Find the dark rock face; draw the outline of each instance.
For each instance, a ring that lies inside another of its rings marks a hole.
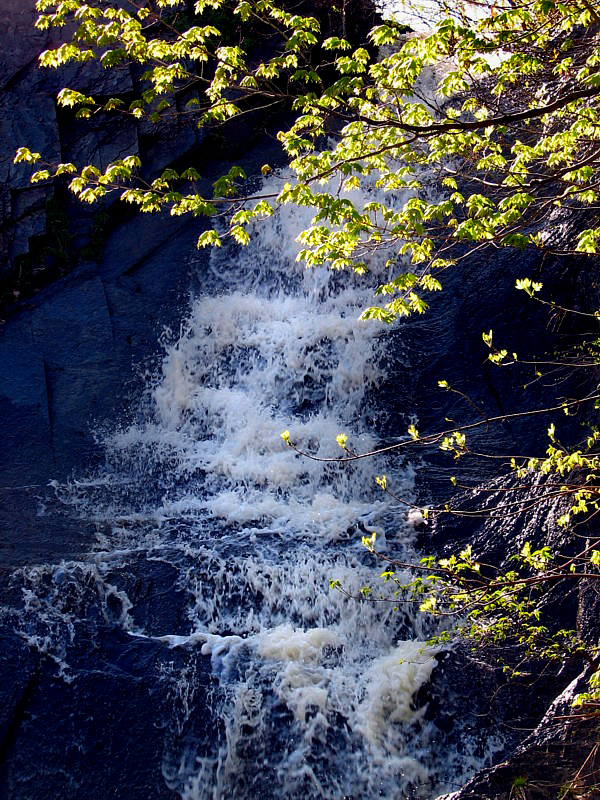
[[[560,796],[562,792],[573,792],[575,796],[594,797],[597,790],[597,782],[600,766],[598,747],[600,728],[597,719],[580,720],[572,717],[572,703],[575,696],[585,688],[585,677],[585,672],[574,679],[554,701],[532,734],[525,739],[507,759],[486,770],[482,770],[459,791],[442,797],[438,800],[508,800],[516,796],[521,796],[530,800],[546,800]]]
[[[23,564],[23,560],[72,555],[87,543],[85,536],[74,531],[71,543],[65,548],[48,540],[48,553],[43,545],[45,524],[54,525],[49,516],[37,517],[40,505],[48,503],[47,481],[62,478],[81,467],[96,453],[92,425],[124,412],[128,393],[115,391],[117,386],[137,384],[133,366],[151,358],[162,327],[172,321],[166,309],[175,309],[180,292],[187,286],[186,261],[180,254],[185,247],[193,248],[194,232],[183,223],[169,220],[160,226],[137,231],[145,246],[140,253],[131,248],[123,250],[119,264],[110,263],[112,275],[105,278],[101,265],[85,264],[45,290],[7,321],[0,332],[1,405],[5,432],[2,441],[1,482],[5,513],[17,523],[4,525],[3,562]],[[153,248],[161,247],[159,257]]]
[[[29,170],[12,162],[19,146],[26,146],[53,162],[93,163],[103,170],[112,161],[130,155],[149,156],[153,170],[161,169],[200,145],[202,137],[193,125],[164,124],[151,131],[131,119],[118,117],[84,122],[77,120],[71,111],[55,107],[55,95],[65,85],[76,86],[80,91],[104,96],[131,97],[135,78],[128,66],[106,71],[94,62],[59,70],[40,70],[37,65],[38,54],[53,43],[54,32],[38,32],[34,26],[36,14],[33,0],[9,0],[0,11],[0,21],[8,43],[1,56],[4,82],[0,89],[0,262],[0,314],[15,307],[19,301],[76,267],[83,268],[87,261],[99,263],[108,228],[117,229],[124,216],[124,209],[115,207],[116,196],[110,195],[102,204],[86,210],[71,199],[60,179],[33,186],[29,183]],[[165,238],[176,235],[184,224],[166,224]],[[246,142],[237,152],[247,149]]]
[[[36,71],[37,56],[49,42],[48,37],[34,28],[35,12],[34,3],[29,0],[9,0],[0,10],[0,24],[4,34],[2,51],[0,55],[0,73],[3,77],[0,93],[0,180],[2,200],[0,230],[0,284],[16,289],[15,280],[19,257],[28,253],[30,240],[47,232],[44,205],[51,192],[47,187],[30,187],[27,173],[13,164],[15,151],[27,141],[39,152],[46,147],[53,158],[60,158],[60,135],[57,125],[54,101],[41,86]],[[4,296],[2,306],[11,299]],[[10,275],[11,283],[6,283]]]
[[[9,35],[1,56],[5,81],[0,90],[0,194],[3,198],[0,249],[0,308],[11,314],[0,329],[0,407],[5,428],[1,443],[0,480],[4,534],[0,546],[2,563],[14,565],[75,555],[88,547],[93,532],[49,511],[53,501],[47,483],[88,467],[100,456],[91,431],[103,421],[127,413],[129,399],[142,391],[144,374],[155,362],[159,337],[165,327],[179,327],[190,283],[189,258],[201,229],[186,218],[134,216],[113,198],[91,212],[70,198],[60,183],[30,186],[27,170],[12,163],[17,146],[25,144],[52,160],[106,165],[112,160],[130,154],[150,155],[157,170],[196,150],[195,161],[206,161],[204,189],[209,193],[212,181],[230,167],[209,148],[197,149],[203,139],[193,126],[162,126],[151,133],[127,118],[98,126],[82,124],[63,111],[57,114],[53,97],[63,84],[72,82],[85,92],[127,96],[134,84],[131,69],[104,70],[94,63],[58,71],[37,69],[37,55],[53,41],[34,28],[34,0],[12,0],[0,9],[0,22]],[[261,122],[254,130],[231,130],[227,157],[237,158],[250,175],[259,173],[264,160],[277,161],[279,151]]]
[[[544,719],[558,692],[577,676],[578,669],[575,664],[543,671],[541,664],[529,663],[521,680],[513,681],[508,679],[500,664],[491,665],[489,653],[462,645],[438,656],[439,664],[428,683],[421,688],[413,700],[417,706],[426,704],[425,719],[433,721],[444,741],[464,757],[468,755],[497,764],[506,759],[512,762],[512,752],[520,752],[526,745],[522,744],[524,738],[532,743],[536,741],[534,732],[543,728],[539,720]],[[568,713],[568,707],[563,704],[561,713]],[[487,769],[481,772],[487,775],[491,771]]]
[[[0,663],[2,710],[0,720],[0,791],[3,796],[23,800],[42,798],[173,798],[177,796],[166,784],[161,769],[166,744],[171,734],[160,721],[166,718],[165,705],[175,701],[165,689],[160,667],[164,660],[164,646],[147,640],[115,637],[114,631],[101,629],[94,643],[83,640],[78,651],[68,654],[73,669],[68,682],[56,674],[55,664],[48,658],[32,656],[32,651],[14,636],[3,635]],[[169,657],[173,670],[190,669],[190,660],[195,662],[198,674],[194,687],[206,693],[211,685],[210,670],[196,658],[175,649]],[[208,722],[208,713],[196,719],[196,737],[211,735],[200,727]]]
[[[431,306],[425,315],[408,320],[398,333],[399,349],[396,372],[392,364],[390,379],[404,388],[403,408],[417,415],[419,431],[423,434],[499,416],[556,406],[562,398],[582,396],[586,383],[593,388],[595,376],[586,370],[558,370],[547,380],[536,380],[534,361],[556,360],[556,354],[581,341],[582,335],[594,335],[599,328],[596,321],[573,315],[564,315],[536,303],[515,288],[515,281],[526,276],[543,281],[545,297],[575,309],[597,308],[600,265],[598,258],[555,258],[536,253],[501,250],[474,254],[440,276],[444,291],[431,297]],[[457,462],[436,450],[425,455],[429,467],[422,475],[433,497],[447,495],[450,475],[456,475],[461,483],[475,485],[503,470],[494,457],[503,454],[543,455],[547,444],[546,429],[552,420],[567,443],[582,438],[582,415],[568,419],[561,410],[546,414],[481,425],[469,434],[474,451],[489,454],[490,458],[469,457]],[[519,361],[509,366],[496,367],[488,359],[489,350],[481,336],[492,329],[494,346],[517,353]],[[463,393],[467,398],[439,389],[438,380],[447,380],[451,387]],[[408,370],[402,359],[406,358],[426,367]]]

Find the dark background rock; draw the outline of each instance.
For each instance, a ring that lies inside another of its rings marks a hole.
[[[558,258],[535,252],[506,250],[477,252],[440,276],[444,291],[429,296],[430,307],[425,315],[412,317],[394,331],[390,340],[389,392],[400,395],[394,407],[403,412],[386,431],[399,436],[406,432],[409,415],[416,415],[418,432],[424,435],[489,418],[557,406],[563,398],[578,397],[596,385],[599,370],[571,370],[540,366],[543,378],[535,380],[536,365],[528,362],[497,367],[488,360],[489,349],[481,337],[491,329],[495,347],[518,355],[520,362],[554,361],[557,353],[598,336],[599,321],[588,317],[560,313],[536,302],[514,287],[517,279],[527,277],[543,282],[542,298],[578,310],[594,310],[600,303],[600,258]],[[552,421],[566,445],[585,437],[583,423],[594,412],[591,403],[574,417],[566,417],[562,410],[481,426],[468,434],[473,451],[487,454],[490,458],[465,457],[458,462],[435,447],[410,450],[425,459],[426,469],[420,472],[425,490],[437,498],[453,493],[449,477],[455,475],[462,484],[474,486],[507,470],[511,455],[543,456],[548,442],[545,432]],[[466,398],[437,387],[440,380],[445,380]]]
[[[122,634],[120,640],[111,629],[100,635],[86,653],[83,649],[88,643],[83,639],[79,652],[69,652],[69,661],[73,666],[68,682],[56,674],[56,664],[42,656],[36,664],[26,648],[14,642],[2,642],[8,645],[0,659],[1,687],[10,687],[10,696],[3,698],[2,741],[0,747],[0,795],[13,800],[58,800],[64,798],[155,798],[159,800],[180,796],[167,787],[161,769],[167,732],[162,721],[172,715],[172,709],[164,706],[174,701],[165,690],[160,670],[164,657],[164,645]],[[177,649],[169,654],[173,669],[182,670],[197,658]],[[198,709],[196,737],[204,736],[212,738],[214,733],[206,727],[210,717],[206,710]],[[195,688],[197,692],[203,684],[205,694],[211,682],[210,669],[205,666],[201,672],[200,663]]]
[[[585,675],[581,675],[572,681],[554,701],[535,730],[520,744],[509,758],[488,769],[482,770],[458,792],[443,796],[438,800],[510,800],[518,796],[531,800],[546,800],[562,796],[566,791],[576,797],[594,798],[597,794],[600,769],[600,726],[597,718],[588,719],[572,718],[572,705],[575,695],[586,687]]]
[[[564,690],[577,675],[580,668],[575,662],[565,666],[555,664],[549,670],[540,663],[531,662],[520,665],[523,673],[519,679],[510,679],[503,669],[504,664],[501,658],[494,664],[489,652],[474,646],[460,645],[437,656],[438,665],[432,674],[430,681],[422,686],[413,699],[414,707],[426,706],[424,718],[431,721],[439,731],[440,740],[449,745],[449,750],[463,756],[468,752],[483,761],[498,763],[511,756],[526,738],[533,736],[540,722],[557,695]],[[453,778],[451,774],[437,776],[442,784]],[[495,744],[490,750],[490,742]]]

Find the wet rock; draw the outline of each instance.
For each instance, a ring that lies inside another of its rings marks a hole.
[[[14,261],[20,256],[25,255],[29,250],[31,238],[43,236],[46,232],[46,204],[49,194],[48,188],[31,188],[12,191],[11,211],[15,222],[13,238],[10,247],[10,258]]]
[[[45,84],[58,89],[65,85],[73,85],[84,94],[95,95],[104,98],[126,96],[134,90],[134,78],[130,64],[121,64],[109,69],[104,69],[98,61],[92,61],[81,64],[70,65],[66,70],[61,70],[53,74],[60,76],[53,87],[50,83],[52,74],[49,70],[43,73]]]
[[[90,121],[70,119],[67,123],[66,117],[72,117],[71,113],[62,112],[60,116],[61,142],[61,158],[65,161],[72,162],[78,165],[93,164],[103,171],[113,162],[131,155],[137,155],[139,151],[136,125],[127,118],[118,117],[112,118],[101,117]],[[108,199],[117,200],[118,193]]]
[[[430,681],[421,688],[413,700],[415,707],[425,706],[425,719],[431,720],[439,732],[440,739],[463,760],[463,766],[472,758],[492,764],[511,754],[527,734],[536,728],[556,696],[562,692],[579,670],[575,663],[565,668],[555,664],[551,669],[542,669],[543,664],[532,661],[519,667],[523,674],[518,680],[510,679],[503,668],[510,659],[509,653],[494,663],[489,651],[463,645],[437,655],[438,665],[432,674]],[[439,774],[436,779],[442,784],[455,781],[460,772],[461,764],[447,764],[448,774]]]
[[[566,369],[547,381],[536,380],[535,367],[529,363],[576,344],[583,334],[594,334],[597,324],[577,315],[558,315],[515,288],[516,279],[528,276],[544,281],[544,297],[558,298],[569,308],[596,308],[600,281],[600,260],[563,259],[506,250],[469,255],[457,268],[440,275],[443,291],[429,298],[431,305],[427,314],[407,320],[390,339],[390,367],[386,385],[379,388],[393,397],[390,423],[383,435],[405,435],[412,414],[422,435],[469,423],[482,423],[468,434],[469,448],[488,457],[466,456],[457,461],[436,447],[419,449],[414,455],[424,460],[417,477],[422,498],[440,503],[456,493],[449,479],[455,475],[460,486],[477,486],[508,471],[508,454],[543,455],[547,445],[546,431],[549,420],[554,422],[565,444],[582,439],[581,415],[568,419],[562,411],[487,423],[490,418],[556,406],[557,397],[580,396],[585,391],[584,380],[593,383],[592,375]],[[481,336],[492,328],[495,346],[518,354],[519,361],[509,366],[497,367],[488,360],[489,350]],[[464,396],[441,389],[437,383],[443,379]],[[465,518],[455,525],[469,528]]]
[[[67,797],[77,800],[105,797],[134,800],[173,798],[178,796],[165,785],[161,767],[165,742],[169,734],[160,723],[163,705],[170,701],[168,684],[162,681],[159,667],[164,646],[140,640],[131,639],[121,643],[115,655],[105,641],[99,644],[106,663],[75,670],[68,682],[55,675],[55,666],[48,659],[42,663],[36,680],[29,686],[26,703],[20,710],[5,741],[0,773],[0,794],[19,800],[44,800],[50,797]],[[182,660],[171,654],[169,660]]]
[[[586,675],[581,675],[573,680],[555,700],[535,730],[508,758],[491,768],[480,772],[459,791],[439,798],[439,800],[510,800],[518,795],[517,791],[529,800],[553,800],[563,792],[570,790],[593,798],[600,769],[600,754],[598,746],[600,731],[598,719],[579,719],[573,712],[572,705],[575,695],[583,690],[586,684]]]
[[[179,635],[184,637],[190,633],[190,622],[187,616],[187,603],[189,599],[186,591],[179,585],[180,573],[172,564],[160,559],[151,560],[145,554],[140,554],[128,562],[126,566],[108,574],[106,579],[125,593],[132,605],[130,612],[134,625],[144,630],[147,636]]]
[[[17,634],[12,631],[2,630],[0,634],[0,753],[4,758],[4,753],[16,731],[20,723],[25,706],[37,680],[37,669],[39,658],[36,653],[31,650]]]
[[[175,571],[169,563],[140,559],[133,574],[134,558],[118,567],[101,582],[92,568],[74,563],[24,571],[19,576],[1,572],[4,623],[0,636],[0,796],[20,800],[69,797],[78,800],[112,797],[127,800],[177,797],[164,780],[163,769],[177,770],[169,759],[186,757],[176,746],[184,729],[196,744],[214,742],[215,726],[211,725],[207,699],[216,691],[208,657],[202,656],[199,647],[170,647],[168,642],[126,632],[121,625],[123,591],[128,591],[136,614],[155,619],[157,636],[176,631],[185,634],[190,624],[183,618],[187,600],[174,584]],[[115,587],[115,594],[104,594],[101,588]],[[60,628],[64,635],[60,642],[55,638]],[[27,598],[22,593],[23,583],[28,590]]]
[[[585,643],[592,646],[596,646],[600,640],[600,581],[592,578],[586,578],[581,580],[579,587],[578,605],[577,630],[580,637]]]
[[[47,153],[49,159],[61,161],[61,152],[54,103],[47,95],[34,93],[22,95],[18,92],[0,92],[0,182],[5,200],[2,205],[2,245],[0,249],[0,286],[4,283],[8,289],[20,289],[21,275],[18,259],[29,251],[31,238],[42,236],[46,231],[45,199],[52,194],[48,184],[41,184],[33,188],[29,181],[31,170],[13,163],[17,148],[27,145],[34,151]]]

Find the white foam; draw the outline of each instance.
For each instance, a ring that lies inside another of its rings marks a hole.
[[[411,549],[416,515],[406,524],[405,509],[377,488],[374,477],[385,472],[396,493],[412,497],[413,468],[392,459],[364,459],[347,466],[319,463],[294,454],[279,437],[288,428],[293,442],[319,456],[343,456],[335,437],[344,431],[352,448],[369,451],[378,445],[377,423],[386,413],[379,399],[386,343],[377,324],[358,321],[360,311],[371,302],[372,284],[385,275],[384,256],[376,255],[368,278],[301,269],[295,262],[297,232],[310,223],[310,210],[286,208],[261,229],[249,249],[216,251],[201,278],[206,291],[196,299],[177,339],[168,344],[160,373],[151,384],[138,422],[106,436],[106,469],[61,489],[63,498],[89,517],[112,524],[112,534],[103,536],[93,569],[103,603],[116,605],[113,621],[135,636],[151,636],[170,650],[180,647],[209,657],[219,690],[211,694],[213,707],[195,707],[194,670],[174,678],[176,730],[183,731],[194,714],[214,715],[219,730],[209,742],[177,741],[181,753],[170,754],[163,767],[168,784],[187,800],[269,797],[400,797],[412,791],[425,797],[430,789],[430,725],[412,703],[416,691],[429,679],[435,662],[425,644],[429,626],[410,604],[397,613],[394,597],[378,603],[361,600],[361,587],[376,582],[382,567],[360,546],[363,533],[377,530],[379,548],[388,540],[398,554]],[[110,589],[110,572],[142,553],[150,560],[166,561],[178,571],[178,588],[187,593],[190,633],[153,632],[134,626],[127,594]],[[48,600],[38,581],[26,603],[46,608]],[[347,594],[329,590],[329,580],[340,580]]]
[[[434,657],[437,650],[426,646],[420,641],[405,641],[398,644],[392,652],[375,660],[368,669],[369,684],[366,697],[360,708],[361,732],[372,746],[395,750],[395,743],[389,739],[390,724],[414,722],[421,717],[424,709],[416,711],[412,704],[413,696],[421,686],[427,682],[436,663]]]

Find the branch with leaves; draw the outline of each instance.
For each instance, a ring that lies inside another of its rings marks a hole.
[[[150,6],[133,2],[119,9],[101,0],[38,0],[38,28],[64,31],[65,41],[42,54],[41,66],[59,68],[66,64],[98,61],[106,70],[128,62],[140,73],[141,93],[125,108],[123,98],[98,99],[67,86],[58,94],[57,103],[84,119],[93,115],[124,113],[151,123],[175,113],[174,96],[187,98],[182,112],[201,128],[212,129],[258,105],[292,106],[297,119],[278,135],[296,177],[273,196],[245,197],[241,172],[218,183],[211,198],[202,196],[187,174],[168,170],[156,178],[142,180],[144,169],[134,153],[109,165],[43,164],[43,155],[21,147],[15,160],[43,166],[32,175],[33,182],[70,174],[70,189],[89,204],[114,191],[147,213],[167,208],[172,213],[214,216],[233,209],[227,234],[243,245],[249,239],[252,225],[282,204],[293,203],[315,209],[313,224],[301,234],[300,260],[311,266],[365,270],[365,255],[374,248],[390,250],[389,268],[395,272],[407,260],[413,263],[377,288],[382,301],[363,314],[389,323],[398,317],[427,310],[426,294],[442,287],[435,274],[457,261],[456,245],[552,249],[595,254],[600,240],[600,223],[579,231],[571,241],[552,242],[543,225],[563,207],[587,212],[592,223],[599,204],[600,114],[600,36],[597,3],[572,0],[558,4],[540,0],[503,6],[481,2],[472,16],[464,7],[454,11],[442,3],[439,21],[428,35],[410,36],[402,20],[387,20],[369,32],[369,46],[354,46],[343,36],[322,37],[317,19],[295,13],[274,0],[199,0],[187,21],[185,0],[158,0]],[[272,56],[256,64],[243,46],[249,25],[271,35]],[[360,208],[351,193],[364,185],[374,185],[391,195],[404,191],[405,204],[374,200]],[[224,232],[214,229],[200,236],[200,246],[220,244]],[[214,24],[216,13],[226,14],[236,42]],[[435,193],[428,192],[423,173],[440,175]],[[319,189],[327,180],[338,180],[341,193]],[[433,76],[433,90],[421,86]]]

